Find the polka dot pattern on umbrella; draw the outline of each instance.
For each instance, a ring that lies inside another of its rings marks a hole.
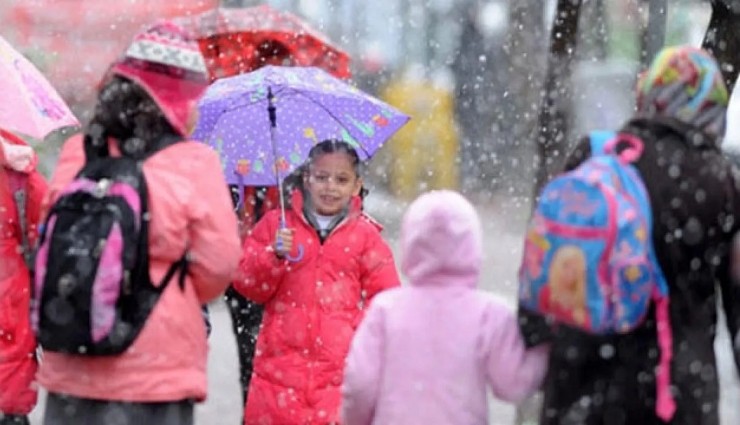
[[[369,159],[382,145],[391,136],[410,119],[398,110],[315,67],[290,67],[268,66],[253,72],[219,80],[210,86],[199,105],[199,119],[192,138],[210,144],[219,154],[228,183],[267,186],[276,184],[276,171],[282,179],[303,162],[312,146],[324,139],[333,138],[344,140],[354,146],[362,159]],[[277,156],[273,153],[268,106],[268,88],[274,96],[273,103],[276,109],[275,149]]]
[[[300,66],[315,66],[323,69],[339,78],[349,78],[351,74],[349,55],[337,46],[331,43],[325,35],[314,29],[299,17],[290,13],[276,9],[268,5],[260,5],[246,8],[219,8],[198,14],[178,18],[173,21],[192,33],[198,40],[212,80],[247,72],[256,69],[260,54],[258,47],[264,43],[278,43],[285,47],[294,64]]]

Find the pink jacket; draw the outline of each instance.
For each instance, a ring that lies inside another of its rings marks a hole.
[[[372,303],[352,342],[344,374],[342,412],[343,425],[397,424],[454,425],[488,424],[487,386],[500,399],[517,402],[537,391],[546,371],[547,347],[527,351],[520,336],[513,311],[490,295],[475,289],[479,277],[481,257],[481,228],[475,209],[456,192],[442,191],[422,195],[407,211],[402,226],[402,270],[410,280],[410,285],[380,293]]]
[[[226,288],[237,266],[241,253],[236,219],[217,155],[206,145],[194,142],[182,142],[152,156],[143,164],[149,191],[149,207],[151,218],[149,230],[151,271],[152,281],[159,282],[170,265],[187,250],[192,255],[184,292],[178,285],[169,285],[153,310],[141,333],[128,350],[119,356],[91,357],[45,352],[38,376],[39,383],[52,392],[69,394],[79,397],[109,400],[144,402],[176,401],[190,398],[204,400],[207,388],[206,369],[207,343],[206,332],[200,306],[216,297]],[[60,192],[73,178],[84,163],[81,136],[77,136],[65,143],[51,183],[47,206],[57,198]]]

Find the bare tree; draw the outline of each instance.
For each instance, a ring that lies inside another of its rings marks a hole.
[[[583,60],[587,61],[594,60],[602,61],[607,59],[608,53],[608,34],[609,30],[606,3],[606,0],[592,0],[583,4],[579,20],[588,24],[578,30],[577,41],[578,49],[575,59],[579,61]]]
[[[510,158],[532,158],[533,151],[530,141],[537,137],[538,113],[545,71],[545,54],[547,47],[545,37],[543,1],[539,0],[514,0],[510,2],[509,21],[509,28],[503,48],[508,66],[505,78],[508,93],[512,94],[502,104],[506,105],[501,122],[506,126],[505,131],[511,139],[510,145],[518,155],[509,155]],[[541,395],[536,395],[524,401],[517,406],[515,424],[523,425],[537,423],[541,404]],[[514,179],[511,184],[517,191],[530,189],[523,187],[517,187],[517,184],[526,184],[534,173],[534,164],[525,162],[524,164],[508,164]]]
[[[647,24],[642,32],[641,43],[640,60],[642,69],[647,69],[655,56],[664,45],[665,41],[667,10],[667,0],[648,0],[648,17]]]
[[[718,61],[726,84],[731,94],[734,87],[740,68],[740,33],[738,29],[740,25],[740,0],[711,0],[712,8],[712,15],[703,42],[702,47],[712,53]]]
[[[508,139],[509,153],[515,153],[506,156],[509,161],[517,161],[523,158],[531,158],[534,153],[530,141],[536,137],[537,119],[541,90],[544,77],[546,44],[544,34],[544,12],[541,0],[518,0],[510,2],[509,19],[509,27],[503,47],[505,61],[508,65],[500,79],[505,81],[507,96],[499,102],[504,107],[498,120],[502,127],[502,131]],[[533,163],[506,163],[506,167],[515,177],[511,185],[517,192],[530,190],[527,185],[533,174]]]
[[[569,125],[571,113],[572,94],[572,86],[570,78],[577,45],[578,24],[583,0],[558,0],[554,20],[551,30],[549,52],[543,97],[540,106],[538,118],[537,157],[538,165],[534,188],[535,197],[547,181],[560,169],[568,147]]]
[[[491,65],[487,58],[487,46],[485,38],[478,25],[479,5],[477,1],[460,3],[457,10],[460,28],[458,46],[453,55],[450,66],[455,76],[455,116],[459,126],[462,187],[464,191],[479,190],[483,180],[481,170],[485,164],[481,159],[484,155],[484,148],[488,147],[484,141],[490,139],[490,123],[493,117],[488,115],[490,108],[497,103],[490,102],[487,95],[491,88],[489,83],[492,72]]]

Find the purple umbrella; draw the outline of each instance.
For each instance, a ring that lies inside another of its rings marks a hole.
[[[206,142],[218,151],[228,184],[239,184],[241,198],[244,185],[267,186],[278,184],[282,216],[281,227],[285,228],[285,210],[282,185],[282,180],[304,161],[310,149],[321,140],[333,138],[346,141],[356,149],[361,159],[369,159],[382,144],[408,121],[409,117],[387,104],[349,85],[316,67],[289,67],[267,66],[252,72],[218,80],[209,87],[199,104],[199,119],[192,138]],[[303,247],[298,246],[298,257],[287,257],[292,261],[300,261]]]
[[[383,102],[315,67],[289,67],[267,66],[252,72],[218,80],[209,87],[199,104],[199,119],[192,138],[208,143],[219,153],[227,183],[257,186],[271,186],[277,184],[303,162],[312,146],[322,140],[330,138],[344,140],[354,147],[362,159],[368,159],[381,147],[384,142],[407,122],[409,117]],[[273,104],[276,122],[271,123],[268,104]]]

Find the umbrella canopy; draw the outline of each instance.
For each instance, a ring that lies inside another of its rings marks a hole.
[[[16,47],[30,50],[44,62],[44,73],[72,108],[82,110],[90,109],[95,102],[97,85],[111,63],[116,60],[136,33],[156,19],[165,19],[190,13],[197,13],[217,7],[219,0],[113,1],[89,0],[15,0],[8,2],[0,2],[0,23]]]
[[[58,93],[40,72],[23,56],[17,51],[4,39],[0,36],[0,93],[2,93],[2,102],[0,102],[0,127],[5,129],[41,139],[54,130],[69,126],[78,126],[79,122],[71,112]]]
[[[219,80],[211,85],[199,104],[199,119],[192,138],[206,142],[219,152],[227,181],[232,184],[268,186],[285,177],[304,161],[311,147],[321,140],[332,138],[346,141],[356,148],[361,159],[368,159],[381,147],[383,143],[407,122],[409,117],[387,104],[369,95],[316,67],[293,67],[267,66],[253,72]],[[276,125],[272,128],[268,107],[271,103],[275,109]]]
[[[252,71],[266,64],[281,65],[315,66],[321,68],[339,78],[347,78],[351,76],[349,55],[330,42],[326,36],[295,15],[275,9],[266,5],[244,8],[217,8],[198,14],[178,18],[173,21],[189,31],[199,40],[212,80]],[[270,61],[271,58],[278,58],[289,63]]]

